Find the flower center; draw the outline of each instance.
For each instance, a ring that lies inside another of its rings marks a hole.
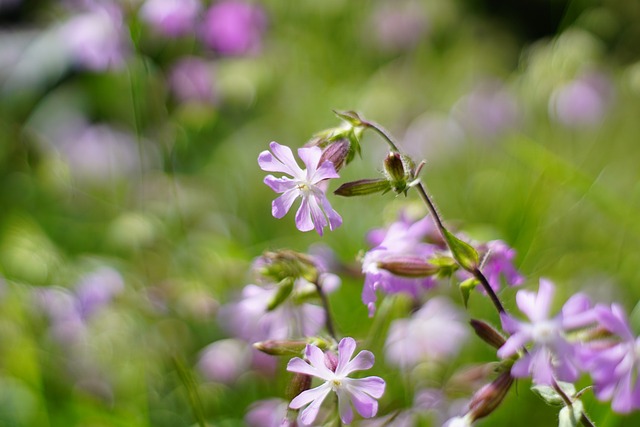
[[[554,321],[542,321],[534,324],[532,333],[534,340],[539,343],[546,344],[551,342],[557,334],[557,327]]]
[[[330,384],[333,391],[336,391],[341,385],[341,380],[337,378],[333,378],[335,379],[332,379]]]

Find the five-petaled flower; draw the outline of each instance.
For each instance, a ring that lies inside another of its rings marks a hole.
[[[516,296],[517,305],[530,319],[531,323],[521,322],[506,314],[500,314],[504,330],[512,334],[498,352],[498,356],[502,358],[510,357],[520,351],[526,343],[533,342],[533,347],[514,363],[511,372],[514,377],[520,378],[532,375],[534,383],[550,385],[555,379],[572,382],[577,379],[579,372],[578,356],[576,345],[568,340],[568,332],[594,324],[596,319],[589,300],[585,295],[578,293],[571,297],[564,305],[561,312],[553,318],[548,318],[555,289],[551,282],[541,279],[538,294],[527,291],[519,291]]]
[[[325,381],[322,385],[302,392],[292,400],[289,406],[293,409],[299,409],[308,405],[300,414],[300,421],[306,425],[313,423],[324,400],[332,390],[337,394],[340,418],[344,424],[350,424],[353,419],[352,403],[359,414],[366,418],[370,418],[376,415],[378,407],[377,400],[383,395],[385,388],[385,383],[382,378],[374,376],[358,379],[348,377],[349,374],[355,371],[370,369],[374,363],[374,355],[369,351],[361,351],[351,360],[357,344],[353,338],[347,337],[341,340],[338,346],[338,361],[334,369],[330,368],[325,360],[325,355],[316,345],[307,345],[305,352],[308,362],[296,357],[290,360],[287,367],[289,371],[321,378]]]
[[[300,196],[302,201],[295,218],[297,228],[301,231],[308,231],[315,229],[321,236],[324,227],[329,226],[332,231],[342,224],[342,217],[332,208],[325,194],[328,179],[339,177],[333,164],[328,160],[318,165],[323,151],[318,147],[306,147],[298,149],[298,154],[307,168],[306,170],[301,169],[296,161],[290,148],[271,141],[270,146],[271,152],[266,150],[260,153],[258,160],[261,169],[270,172],[279,172],[291,175],[293,178],[285,177],[277,178],[272,175],[265,177],[264,182],[276,192],[283,194],[272,202],[272,213],[274,217],[281,218],[289,211],[293,203]]]

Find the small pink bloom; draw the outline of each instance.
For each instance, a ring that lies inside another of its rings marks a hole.
[[[282,218],[290,209],[295,200],[300,197],[302,201],[295,218],[297,228],[301,231],[308,231],[314,229],[322,236],[324,227],[329,226],[332,231],[342,224],[342,217],[332,208],[326,196],[326,180],[339,177],[332,163],[328,161],[318,164],[323,151],[318,147],[307,147],[298,149],[298,153],[307,168],[306,170],[301,169],[296,161],[290,148],[271,141],[270,146],[271,152],[265,151],[261,152],[257,160],[262,170],[273,172],[281,172],[292,176],[292,178],[287,177],[277,178],[272,175],[265,177],[264,182],[277,193],[283,194],[272,202],[272,213],[275,218]]]
[[[318,387],[304,391],[292,400],[289,406],[293,409],[299,409],[305,407],[300,414],[300,420],[305,424],[312,424],[315,419],[324,400],[332,390],[337,394],[340,418],[344,424],[350,424],[353,420],[352,404],[360,415],[366,418],[371,418],[376,415],[378,407],[377,400],[383,395],[385,388],[385,383],[382,378],[375,376],[357,379],[347,377],[353,372],[370,369],[374,363],[374,355],[368,351],[361,351],[351,361],[356,345],[354,338],[346,337],[341,340],[338,346],[338,361],[334,370],[327,367],[325,353],[314,345],[307,345],[305,352],[308,362],[296,357],[290,360],[287,367],[288,371],[309,375],[323,379],[324,383]]]
[[[199,0],[147,0],[140,9],[140,17],[151,25],[160,32],[168,36],[173,37],[184,35],[194,28],[195,21],[202,7]]]

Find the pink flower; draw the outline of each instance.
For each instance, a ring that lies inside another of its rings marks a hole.
[[[453,357],[457,354],[468,335],[466,322],[464,322],[462,313],[445,297],[436,297],[431,299],[408,319],[397,319],[391,325],[385,347],[387,361],[402,368],[411,368],[421,362],[431,360],[442,360]]]
[[[346,337],[341,340],[338,346],[338,361],[335,369],[330,369],[325,362],[325,355],[316,345],[307,345],[305,355],[309,362],[296,357],[290,360],[287,367],[288,371],[309,375],[323,379],[324,383],[318,387],[304,391],[294,398],[289,406],[293,409],[299,409],[306,406],[300,413],[300,420],[305,424],[310,424],[315,420],[321,405],[330,392],[334,391],[337,395],[340,418],[344,424],[350,424],[353,420],[352,404],[360,415],[366,418],[370,418],[376,415],[378,407],[377,400],[383,395],[385,388],[385,383],[383,379],[375,376],[357,379],[347,377],[353,372],[370,369],[374,363],[374,355],[368,351],[361,351],[351,361],[356,345],[354,338]]]
[[[140,17],[162,33],[168,36],[174,37],[183,35],[193,29],[197,16],[201,9],[201,4],[199,0],[147,0],[140,9]]]
[[[172,66],[168,81],[172,91],[178,100],[184,103],[194,102],[192,103],[212,104],[215,98],[212,79],[213,75],[210,64],[203,60],[197,57],[186,57],[181,59]]]
[[[599,324],[607,330],[615,335],[615,341],[608,340],[596,341],[589,344],[585,352],[584,361],[585,368],[589,371],[594,382],[596,397],[601,400],[611,400],[612,409],[617,412],[624,413],[640,408],[640,383],[637,376],[640,371],[640,338],[636,338],[632,332],[627,318],[621,306],[614,304],[610,308],[605,306],[596,306],[595,311]]]
[[[426,243],[422,241],[433,232],[433,221],[427,216],[418,221],[412,222],[404,217],[393,224],[386,230],[374,230],[369,236],[369,241],[378,245],[366,253],[362,262],[362,270],[365,275],[365,281],[362,294],[362,300],[367,306],[371,317],[375,312],[376,291],[380,290],[386,294],[405,293],[415,297],[425,290],[433,287],[436,283],[432,277],[404,277],[396,275],[380,267],[380,263],[390,260],[396,260],[400,257],[407,257],[424,260],[433,255],[437,248],[434,244]]]
[[[576,294],[567,301],[559,314],[549,319],[549,312],[555,289],[552,283],[541,279],[538,294],[526,291],[519,291],[516,296],[517,306],[531,319],[530,323],[521,322],[504,313],[501,316],[503,328],[512,335],[498,351],[498,357],[506,358],[516,354],[527,342],[533,342],[533,348],[516,361],[511,372],[514,377],[520,378],[532,375],[534,382],[538,384],[551,384],[555,377],[560,380],[572,382],[578,378],[578,363],[576,346],[568,340],[567,333],[573,330],[587,326],[595,321],[595,316],[587,297],[582,294]]]
[[[324,227],[329,226],[332,231],[342,224],[342,217],[332,208],[325,194],[326,188],[326,180],[339,177],[332,163],[328,161],[318,164],[323,151],[318,147],[308,147],[298,149],[298,153],[307,168],[306,170],[301,169],[296,161],[290,148],[279,144],[271,141],[270,146],[271,152],[264,150],[257,159],[261,169],[271,172],[279,172],[291,175],[292,179],[288,177],[277,178],[272,175],[265,177],[264,182],[277,193],[283,194],[272,202],[272,213],[275,218],[282,218],[290,209],[293,203],[298,197],[303,198],[295,219],[297,228],[301,231],[309,231],[315,228],[318,234],[322,235]]]
[[[225,0],[214,4],[207,10],[201,30],[202,39],[208,46],[225,55],[239,55],[254,54],[260,51],[262,35],[266,28],[267,20],[262,9],[248,2],[237,0]]]

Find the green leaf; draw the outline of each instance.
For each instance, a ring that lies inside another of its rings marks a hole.
[[[580,423],[581,417],[584,410],[583,403],[579,400],[577,400],[572,403],[572,406],[566,406],[560,410],[559,417],[559,427],[577,427]]]
[[[474,278],[470,278],[459,284],[461,285],[459,285],[462,295],[465,308],[469,307],[468,306],[468,302],[470,295],[471,291],[480,283]]]
[[[532,391],[548,404],[552,406],[562,406],[566,404],[560,395],[559,395],[553,387],[545,385],[536,385],[531,387]],[[571,383],[563,382],[558,382],[558,386],[562,389],[567,396],[571,397],[575,396],[576,392],[575,386]]]
[[[444,229],[443,234],[448,246],[452,253],[453,257],[463,269],[472,272],[479,266],[479,256],[476,250],[472,246],[458,238],[448,230]]]

